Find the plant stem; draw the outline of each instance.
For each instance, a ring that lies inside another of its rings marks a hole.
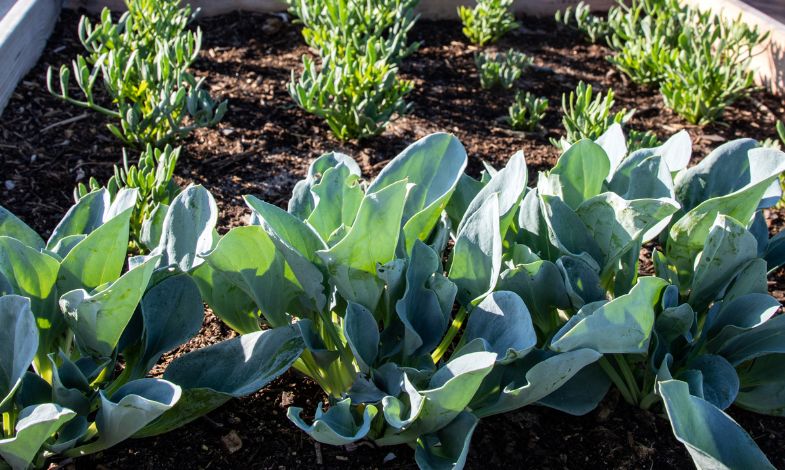
[[[7,438],[11,438],[14,434],[15,420],[14,413],[13,409],[9,411],[2,413],[3,429],[4,436]]]
[[[641,398],[642,393],[639,389],[637,382],[628,364],[621,355],[615,354],[614,358],[621,372],[636,403],[639,403]]]
[[[468,311],[463,307],[461,307],[455,317],[446,334],[436,349],[432,354],[432,359],[435,364],[439,362],[439,361],[446,352],[455,337],[462,326],[466,318]]]
[[[614,368],[608,361],[606,357],[602,357],[598,362],[606,374],[617,388],[627,403],[637,406],[638,404],[634,399],[625,382],[619,375]]]

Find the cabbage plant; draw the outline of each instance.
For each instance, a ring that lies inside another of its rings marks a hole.
[[[195,254],[211,245],[217,210],[211,196],[201,187],[191,186],[173,200],[162,221],[158,245],[149,257],[131,259],[126,268],[129,228],[138,193],[136,189],[120,189],[113,199],[105,188],[84,195],[67,213],[46,241],[14,215],[0,206],[0,357],[0,409],[4,423],[0,439],[0,465],[18,469],[44,465],[47,458],[58,455],[75,457],[103,450],[131,437],[155,435],[188,422],[234,397],[254,392],[288,368],[301,352],[302,342],[297,331],[288,327],[245,335],[181,356],[170,363],[161,377],[148,376],[162,355],[189,341],[201,328],[204,309],[199,289],[190,272],[201,262]]]
[[[780,339],[779,302],[768,294],[766,273],[782,264],[781,236],[770,239],[760,210],[779,201],[778,175],[785,169],[785,153],[761,147],[752,139],[740,139],[720,146],[697,165],[687,169],[692,145],[686,132],[678,133],[659,147],[628,152],[620,126],[615,125],[595,142],[582,140],[569,147],[551,171],[540,173],[536,187],[525,195],[518,216],[518,232],[508,247],[509,269],[502,272],[498,288],[518,293],[533,313],[540,337],[550,350],[561,353],[588,348],[604,355],[550,397],[566,411],[577,414],[596,407],[612,383],[627,401],[647,409],[662,401],[677,438],[687,446],[698,468],[771,468],[771,464],[741,427],[722,411],[732,404],[766,414],[781,415],[784,403],[781,394],[783,375],[776,366],[785,345]],[[651,254],[657,276],[640,276],[640,248],[647,240],[659,246]]]
[[[249,195],[245,200],[253,212],[251,225],[232,229],[203,257],[205,261],[194,273],[206,299],[219,317],[240,333],[251,334],[265,325],[278,328],[294,324],[301,334],[306,348],[294,367],[318,383],[329,397],[329,409],[317,408],[313,420],[303,417],[301,408],[288,408],[288,418],[317,441],[338,446],[368,438],[379,445],[407,444],[415,448],[415,460],[421,468],[461,468],[465,461],[471,436],[480,418],[544,401],[567,381],[601,356],[587,347],[560,354],[537,346],[537,335],[530,310],[518,294],[498,288],[504,245],[526,185],[526,169],[522,152],[514,155],[507,167],[495,174],[485,188],[466,200],[455,199],[456,188],[467,181],[463,171],[467,163],[466,151],[454,136],[435,133],[411,145],[389,163],[371,183],[363,182],[357,162],[344,154],[328,153],[312,162],[307,177],[296,185],[286,211]]]

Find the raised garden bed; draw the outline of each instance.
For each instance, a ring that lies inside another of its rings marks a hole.
[[[285,87],[291,70],[300,66],[300,56],[308,51],[297,29],[276,16],[242,13],[200,20],[205,34],[203,52],[195,67],[214,97],[229,100],[230,110],[217,128],[199,130],[187,139],[178,167],[178,183],[199,182],[213,191],[220,209],[219,232],[241,224],[249,214],[240,197],[248,193],[283,206],[295,182],[304,176],[310,161],[326,151],[340,150],[357,158],[367,178],[376,175],[385,163],[411,142],[437,130],[455,133],[469,153],[469,174],[478,176],[484,160],[500,168],[516,150],[524,149],[531,182],[538,172],[553,166],[559,153],[547,139],[561,135],[560,117],[555,110],[562,96],[583,79],[601,89],[613,87],[617,94],[617,106],[638,109],[630,125],[665,137],[686,128],[693,139],[695,161],[725,140],[741,137],[774,138],[774,122],[785,113],[782,100],[762,90],[726,110],[723,123],[702,128],[690,126],[665,108],[658,93],[631,84],[606,64],[607,48],[585,43],[579,36],[546,19],[524,20],[523,27],[502,39],[498,49],[513,47],[534,57],[536,67],[522,77],[520,87],[548,98],[553,105],[540,133],[526,134],[511,131],[501,121],[513,92],[489,92],[479,88],[472,47],[466,45],[457,22],[419,22],[411,36],[423,46],[402,64],[403,77],[414,81],[413,113],[393,123],[383,135],[362,143],[341,144],[333,139],[320,120],[294,107]],[[317,445],[285,419],[285,407],[294,404],[310,410],[324,397],[319,387],[291,371],[254,396],[236,401],[175,432],[156,438],[128,441],[100,454],[74,461],[77,468],[161,468],[185,464],[198,468],[310,468],[314,467],[413,468],[412,450],[405,447],[354,450]],[[3,180],[0,201],[43,235],[71,205],[74,184],[91,176],[106,180],[122,149],[105,128],[103,118],[63,104],[48,94],[45,84],[46,68],[67,62],[81,49],[76,34],[77,14],[65,11],[40,61],[17,88],[0,121],[0,150]],[[585,468],[589,465],[613,468],[685,468],[693,465],[687,453],[670,433],[667,419],[628,406],[613,392],[597,410],[579,419],[537,406],[482,421],[475,434],[467,468],[515,464],[545,468]],[[729,412],[750,433],[775,466],[785,468],[785,452],[780,443],[785,434],[785,421],[733,409]],[[187,351],[234,335],[210,314],[199,336],[186,346],[165,357],[165,361]],[[770,290],[781,302],[785,301],[785,272],[773,275]],[[772,211],[767,218],[773,232],[784,224],[785,212]]]

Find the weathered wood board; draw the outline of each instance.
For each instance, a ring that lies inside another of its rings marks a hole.
[[[62,0],[0,0],[0,114],[17,85],[17,84],[36,63],[53,29],[60,12]]]

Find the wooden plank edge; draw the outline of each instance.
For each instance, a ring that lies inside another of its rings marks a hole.
[[[7,103],[20,81],[38,61],[53,30],[60,12],[61,0],[18,0],[6,14],[0,20],[0,117]]]

